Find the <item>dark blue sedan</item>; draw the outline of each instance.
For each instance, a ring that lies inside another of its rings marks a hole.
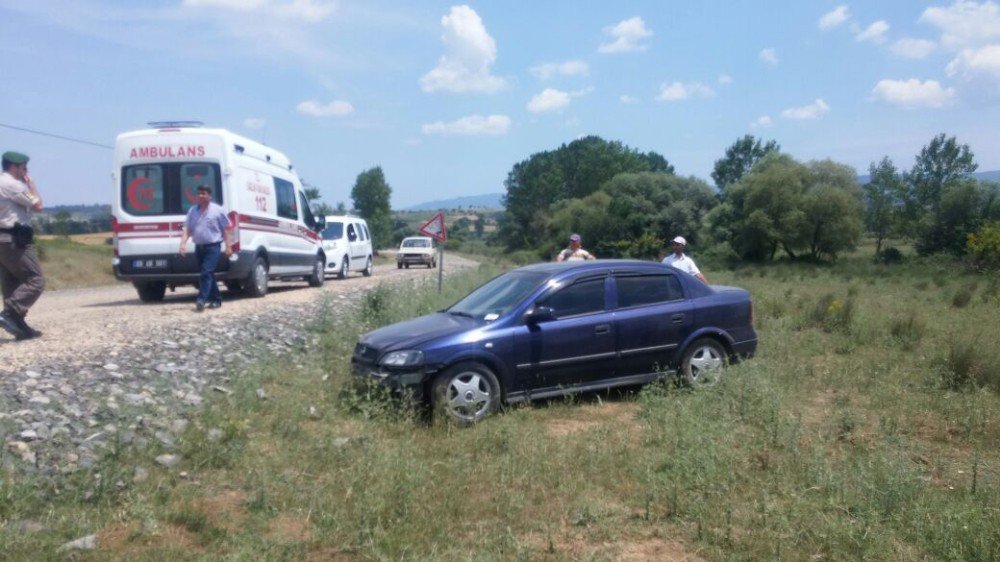
[[[624,260],[601,260],[583,262],[543,263],[520,268],[497,276],[445,310],[378,329],[360,337],[351,360],[355,375],[431,404],[436,412],[460,423],[474,423],[494,412],[502,404],[593,390],[646,383],[677,371],[692,387],[716,384],[730,361],[753,356],[757,344],[750,293],[741,288],[706,285],[684,272],[659,263]]]

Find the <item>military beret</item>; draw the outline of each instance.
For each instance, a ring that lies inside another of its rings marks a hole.
[[[11,151],[3,153],[2,159],[9,162],[13,164],[25,164],[29,161],[29,157],[22,153]]]

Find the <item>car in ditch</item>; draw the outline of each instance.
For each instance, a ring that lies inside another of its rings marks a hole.
[[[397,252],[397,268],[408,268],[412,265],[425,265],[429,268],[435,268],[437,263],[433,241],[430,237],[415,236],[413,237],[407,237],[403,239]]]
[[[387,386],[393,393],[408,396],[433,407],[434,413],[461,424],[475,423],[496,411],[503,404],[644,383],[677,374],[692,387],[711,386],[720,380],[728,363],[753,356],[757,343],[750,292],[740,288],[706,284],[666,264],[629,260],[598,260],[582,262],[542,263],[519,268],[497,276],[444,310],[370,331],[359,338],[352,356],[352,369],[357,381]]]

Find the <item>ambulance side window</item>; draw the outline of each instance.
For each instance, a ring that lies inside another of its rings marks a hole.
[[[273,178],[277,203],[277,215],[280,217],[294,220],[298,220],[298,214],[294,187],[292,183],[278,178]]]

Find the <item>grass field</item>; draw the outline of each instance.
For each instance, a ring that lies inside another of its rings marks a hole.
[[[336,560],[701,560],[998,560],[1000,550],[1000,280],[964,274],[947,262],[929,261],[888,268],[857,257],[833,267],[778,265],[707,272],[713,281],[752,289],[761,344],[756,359],[732,367],[720,387],[694,393],[667,383],[624,394],[597,394],[518,407],[467,430],[425,423],[383,401],[346,392],[348,359],[358,332],[442,307],[497,271],[489,266],[451,281],[439,297],[432,284],[370,293],[355,314],[327,314],[312,328],[321,339],[321,351],[313,356],[277,357],[234,375],[232,395],[214,395],[181,440],[182,464],[173,470],[156,468],[150,460],[164,450],[120,448],[96,469],[54,479],[5,475],[0,496],[0,551],[11,560],[65,559],[57,545],[96,532],[99,550],[79,553],[79,560],[255,559]],[[12,522],[37,521],[46,531],[23,533]],[[150,479],[133,484],[136,465],[149,469]]]
[[[111,233],[98,233],[64,237],[40,236],[36,242],[36,247],[40,257],[41,267],[46,279],[46,290],[68,289],[111,284],[116,283],[112,271],[111,261],[113,254],[112,246],[106,243]]]

